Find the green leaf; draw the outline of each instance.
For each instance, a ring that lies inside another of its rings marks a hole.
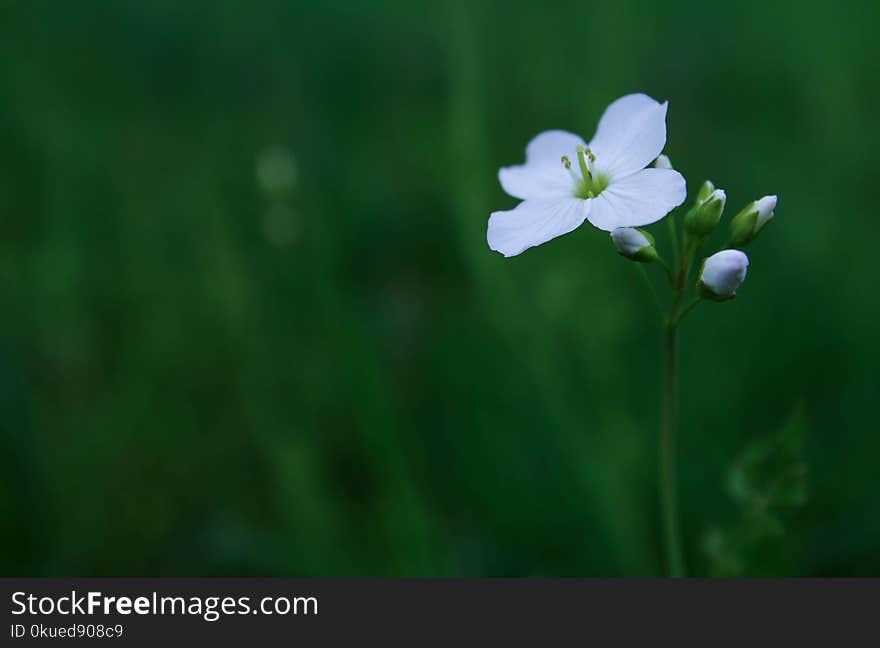
[[[717,576],[761,575],[764,571],[763,564],[768,553],[780,548],[786,533],[786,523],[790,521],[796,511],[807,504],[807,471],[803,456],[806,422],[802,407],[798,406],[785,424],[775,434],[752,440],[733,461],[726,475],[725,489],[739,510],[737,519],[726,527],[714,526],[704,536],[703,549],[708,559],[710,574]]]

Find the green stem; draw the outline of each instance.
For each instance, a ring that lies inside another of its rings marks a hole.
[[[670,285],[670,286],[674,286],[675,282],[675,277],[671,269],[664,259],[658,255],[657,260],[661,266],[664,270]]]
[[[677,323],[681,321],[684,317],[700,303],[702,299],[699,295],[694,300],[690,302],[687,306],[683,308],[677,319]]]
[[[676,485],[676,441],[678,422],[678,377],[677,348],[677,324],[671,320],[665,331],[664,409],[659,451],[659,472],[662,518],[667,568],[670,576],[674,578],[683,577],[685,573],[678,513]]]
[[[693,304],[680,311],[694,250],[694,244],[687,236],[679,256],[678,266],[673,288],[673,296],[664,334],[664,364],[663,419],[659,442],[658,465],[661,512],[667,570],[671,577],[683,577],[685,573],[677,499],[676,476],[676,440],[678,428],[678,324],[681,316],[692,308]]]

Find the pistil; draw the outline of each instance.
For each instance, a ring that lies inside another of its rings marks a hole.
[[[591,166],[596,162],[596,156],[589,148],[579,145],[577,148],[577,158],[580,171],[580,177],[572,167],[572,163],[569,157],[564,155],[560,158],[562,163],[568,171],[576,185],[576,196],[583,199],[592,199],[599,195],[607,186],[607,179],[601,174],[595,176],[591,170]]]
[[[591,163],[595,161],[595,157],[589,148],[578,145],[577,150],[578,161],[585,184],[590,185],[592,182],[592,175],[588,167],[585,157],[586,154],[590,159]]]

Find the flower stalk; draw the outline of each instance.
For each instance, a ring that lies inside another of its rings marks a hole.
[[[695,250],[691,241],[687,240],[683,247],[673,288],[673,296],[668,315],[665,320],[664,335],[663,412],[663,419],[660,433],[658,459],[658,471],[661,515],[667,571],[671,577],[678,578],[686,576],[678,507],[676,465],[678,426],[678,329],[681,318],[697,304],[696,300],[681,311],[682,301],[686,291],[689,272]]]
[[[658,458],[661,510],[667,570],[671,577],[678,578],[685,576],[685,570],[678,510],[676,476],[676,443],[678,423],[678,395],[677,322],[669,321],[666,327],[664,338],[663,422],[660,439]]]

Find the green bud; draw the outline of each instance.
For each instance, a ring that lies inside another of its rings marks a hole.
[[[774,216],[774,211],[777,200],[776,196],[765,196],[757,201],[753,201],[732,219],[730,229],[730,244],[735,247],[742,247],[754,240]]]
[[[633,256],[631,256],[632,260],[644,263],[650,263],[656,261],[659,255],[653,245],[642,249]]]
[[[734,217],[730,226],[730,245],[734,247],[743,247],[752,240],[758,216],[758,211],[750,208],[752,206],[748,206]]]
[[[687,233],[698,238],[706,238],[719,224],[726,202],[726,195],[723,190],[715,189],[702,201],[697,203],[684,217],[684,227]]]
[[[706,200],[715,190],[714,184],[710,181],[706,180],[701,187],[698,192],[696,199],[696,205],[698,205],[706,201]]]

